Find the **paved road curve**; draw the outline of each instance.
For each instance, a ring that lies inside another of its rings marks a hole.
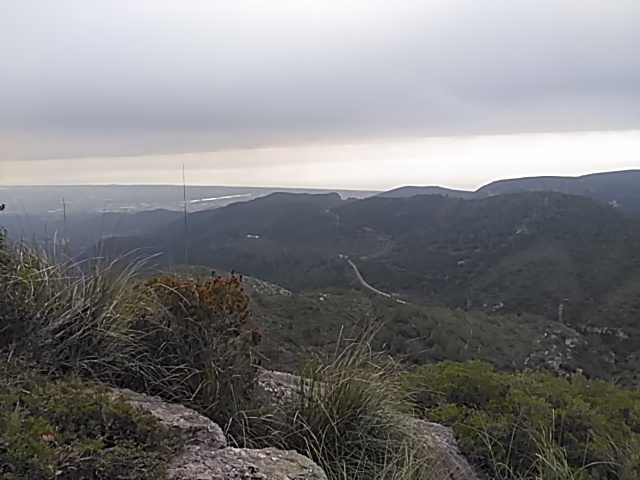
[[[394,300],[402,304],[408,304],[405,301],[398,299],[387,293],[377,289],[369,284],[363,277],[357,266],[349,259],[347,257],[346,260],[353,269],[358,279],[362,286],[375,293],[386,297]]]

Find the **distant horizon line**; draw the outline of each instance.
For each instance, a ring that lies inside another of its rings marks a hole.
[[[345,191],[380,193],[406,187],[427,188],[440,188],[472,193],[490,184],[501,181],[552,178],[580,178],[605,174],[640,172],[640,167],[631,169],[606,170],[570,175],[532,175],[497,178],[487,182],[481,183],[473,189],[459,187],[455,187],[439,184],[404,184],[385,189],[376,189],[341,187],[310,187],[302,186],[226,185],[200,184],[185,184],[189,188],[247,188],[265,190],[283,189],[288,190]],[[38,184],[0,185],[0,189],[29,187],[33,188],[52,187],[178,187],[183,188],[183,183],[98,183],[62,184]]]
[[[10,188],[39,187],[178,187],[183,188],[183,183],[88,183],[83,183],[81,184],[34,184],[4,185],[0,184],[0,189]],[[353,188],[331,187],[280,186],[267,186],[237,185],[222,185],[190,184],[186,183],[186,187],[203,188],[245,188],[269,190],[277,189],[298,190],[318,190],[322,191],[333,190],[351,191],[374,192],[380,192],[384,190],[373,189]]]

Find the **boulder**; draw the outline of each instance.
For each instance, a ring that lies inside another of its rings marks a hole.
[[[175,480],[328,480],[323,470],[308,458],[293,451],[283,451],[271,448],[263,449],[245,449],[228,447],[222,428],[208,418],[184,406],[168,402],[156,397],[149,396],[123,389],[111,389],[113,395],[122,397],[128,403],[149,413],[159,421],[185,438],[185,445],[181,452],[169,462],[168,468],[169,478]]]
[[[279,403],[291,400],[297,395],[300,390],[302,381],[300,376],[294,375],[289,373],[265,370],[262,370],[258,377],[257,390],[257,394],[261,399],[267,403]]]
[[[226,448],[219,450],[214,450],[198,446],[188,446],[181,455],[172,460],[169,466],[170,478],[177,480],[230,480],[234,479],[251,480],[328,480],[322,469],[309,459],[293,451],[284,451],[270,448],[258,450],[233,448]]]
[[[113,389],[114,394],[122,396],[127,403],[146,411],[166,426],[184,437],[187,445],[196,445],[212,449],[221,449],[227,446],[226,438],[220,426],[208,418],[182,405],[167,402],[158,397],[141,394],[125,389]]]
[[[479,477],[474,470],[465,457],[460,453],[458,444],[452,429],[436,423],[429,422],[409,416],[404,416],[401,420],[405,425],[423,437],[425,442],[436,451],[435,457],[439,462],[439,466],[441,470],[447,472],[449,480],[477,480]]]

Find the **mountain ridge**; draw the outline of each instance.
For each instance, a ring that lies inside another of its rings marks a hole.
[[[640,169],[633,169],[572,176],[537,176],[496,180],[471,191],[462,190],[436,186],[404,186],[376,195],[381,197],[400,198],[418,195],[430,195],[437,194],[456,198],[471,199],[484,198],[509,193],[518,193],[530,191],[554,191],[562,193],[585,196],[607,203],[611,203],[617,207],[633,213],[640,213]]]

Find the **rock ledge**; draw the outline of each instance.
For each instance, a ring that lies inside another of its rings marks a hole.
[[[271,448],[261,449],[243,449],[227,447],[227,443],[222,429],[209,419],[184,406],[167,402],[157,397],[153,397],[122,389],[112,389],[113,396],[120,396],[131,405],[146,411],[178,434],[184,436],[186,443],[182,451],[168,464],[169,476],[172,480],[327,480],[324,471],[308,458],[293,451],[284,451]]]

